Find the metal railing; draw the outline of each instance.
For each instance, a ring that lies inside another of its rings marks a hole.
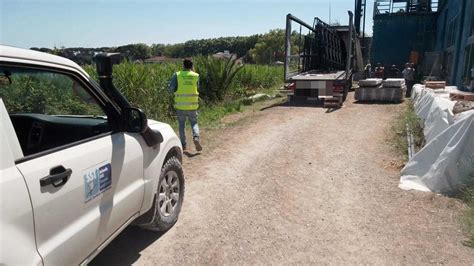
[[[439,7],[439,0],[409,0],[405,1],[401,0],[375,0],[374,7],[374,16],[380,15],[393,14],[416,13],[430,13],[437,12]]]

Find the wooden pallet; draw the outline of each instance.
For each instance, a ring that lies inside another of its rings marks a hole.
[[[474,101],[474,93],[467,92],[461,91],[452,91],[454,92],[450,92],[450,99],[454,101]]]
[[[328,98],[324,99],[324,108],[341,108],[342,106],[342,98],[338,97],[333,97],[335,98]]]
[[[445,89],[446,85],[446,81],[425,81],[425,86],[426,88],[435,89]]]

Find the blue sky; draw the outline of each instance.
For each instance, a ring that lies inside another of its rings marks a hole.
[[[315,15],[329,23],[329,8],[331,4],[331,21],[347,24],[348,19],[347,10],[354,10],[354,0],[279,0],[173,0],[137,0],[133,1],[111,0],[0,0],[0,43],[24,48],[37,47],[90,47],[117,46],[132,43],[176,43],[194,39],[230,36],[244,36],[267,32],[272,29],[285,27],[285,14],[290,13],[311,24]],[[371,34],[373,1],[368,0],[366,31]]]

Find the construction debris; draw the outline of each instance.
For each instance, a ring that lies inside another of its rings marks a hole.
[[[474,101],[457,101],[454,106],[453,109],[453,114],[456,114],[471,110],[474,110]]]

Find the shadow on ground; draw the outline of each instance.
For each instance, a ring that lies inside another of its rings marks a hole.
[[[140,253],[150,245],[159,239],[164,233],[162,232],[155,232],[141,229],[135,226],[129,226],[100,253],[98,255],[89,265],[130,265],[137,261],[140,257]]]
[[[201,152],[198,152],[192,153],[188,151],[184,151],[183,154],[189,158],[191,158],[201,155]]]
[[[284,101],[286,102],[278,103],[260,109],[260,111],[262,111],[275,107],[305,107],[320,108],[324,108],[324,103],[321,101],[316,102],[302,101],[294,101],[288,102],[290,101]],[[331,113],[341,109],[342,108],[334,108],[330,107],[332,108],[327,108],[326,113]]]
[[[307,107],[322,108],[323,106],[323,102],[318,102],[298,101],[294,101],[288,102],[290,101],[286,101],[282,102],[276,103],[275,104],[268,106],[265,107],[259,110],[262,111],[275,107]]]
[[[403,103],[403,101],[401,102],[396,102],[378,101],[358,101],[360,100],[352,102],[355,104],[372,105],[397,105]]]

